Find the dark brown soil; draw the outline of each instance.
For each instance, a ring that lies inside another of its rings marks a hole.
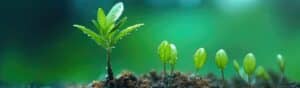
[[[162,73],[157,73],[156,71],[152,71],[140,77],[135,76],[135,75],[130,72],[126,71],[121,74],[121,76],[116,79],[109,82],[103,81],[95,81],[91,84],[92,88],[222,88],[221,84],[223,83],[221,79],[216,77],[215,75],[211,73],[205,76],[205,77],[193,75],[194,74],[183,74],[179,72],[176,72],[172,75],[164,77]],[[272,79],[273,80],[265,80],[258,78],[256,78],[256,80],[255,84],[250,87],[253,88],[300,88],[300,84],[295,82],[290,81],[285,78],[284,78],[280,84],[278,82],[280,81],[278,81],[280,77],[276,74],[273,72],[269,72]],[[225,80],[223,88],[249,88],[249,85],[243,80],[239,77],[232,77],[234,78]]]

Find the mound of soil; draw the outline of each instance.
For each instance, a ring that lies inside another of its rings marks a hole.
[[[124,72],[118,77],[114,80],[108,81],[95,81],[89,85],[93,88],[222,88],[222,84],[224,84],[224,88],[249,88],[249,86],[244,80],[239,77],[234,77],[230,79],[225,80],[225,82],[222,81],[221,78],[217,78],[214,74],[210,73],[204,77],[191,74],[183,74],[180,72],[176,72],[172,75],[168,76],[163,76],[163,74],[155,71],[152,71],[139,77],[136,76],[132,73],[127,71],[125,72]],[[280,77],[279,75],[273,72],[269,72],[271,77],[271,80],[264,80],[260,78],[257,77],[256,80],[255,84],[250,87],[255,88],[300,88],[300,84],[295,82],[290,81],[285,78],[284,77],[280,84],[279,81],[278,81]]]

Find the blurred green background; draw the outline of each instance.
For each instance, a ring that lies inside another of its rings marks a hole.
[[[80,31],[72,27],[72,24],[80,24],[92,26],[90,21],[96,18],[97,8],[102,7],[107,13],[114,3],[121,1],[125,4],[125,11],[123,15],[128,17],[128,23],[123,27],[137,23],[143,23],[146,25],[138,31],[120,41],[113,51],[112,61],[114,73],[118,73],[124,70],[134,71],[137,75],[148,72],[154,69],[161,71],[162,67],[157,54],[156,50],[159,44],[163,40],[168,40],[176,45],[179,53],[179,59],[175,70],[186,72],[194,72],[193,55],[196,49],[202,47],[208,51],[208,60],[204,67],[200,72],[202,75],[212,72],[219,76],[221,74],[214,63],[214,56],[216,51],[222,48],[226,50],[231,61],[225,71],[226,78],[233,77],[232,59],[236,59],[241,62],[245,55],[250,52],[254,53],[257,59],[257,64],[277,72],[279,71],[277,64],[276,57],[278,53],[282,54],[286,60],[286,75],[292,80],[300,81],[299,69],[300,65],[300,1],[298,0],[8,0],[2,1],[0,19],[1,24],[0,41],[0,81],[10,83],[25,83],[34,82],[49,83],[58,81],[79,82],[89,82],[96,79],[103,79],[105,72],[105,51]]]

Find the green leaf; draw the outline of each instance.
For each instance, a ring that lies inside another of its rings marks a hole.
[[[136,30],[140,27],[144,25],[145,24],[135,24],[135,25],[128,27],[125,29],[119,32],[115,39],[115,43],[120,40],[124,37],[128,35],[132,32]]]
[[[219,69],[224,70],[228,62],[228,57],[226,53],[223,49],[220,49],[216,54],[215,63],[216,61],[217,66]]]
[[[127,17],[123,17],[113,28],[110,29],[112,30],[107,31],[110,33],[116,31],[118,28],[119,30],[121,26],[124,25],[127,20]]]
[[[239,63],[238,64],[237,60],[233,60],[233,64],[234,68],[236,71],[237,72],[239,72],[240,68]]]
[[[92,20],[92,23],[99,32],[102,31],[99,29],[101,29],[97,21],[96,20]]]
[[[248,75],[252,75],[254,72],[256,68],[256,61],[255,57],[252,53],[249,53],[245,56],[244,61],[244,62],[243,66],[245,71]]]
[[[201,48],[197,49],[194,55],[194,61],[195,67],[197,70],[201,68],[202,68],[206,61],[207,55],[207,54],[204,48]]]
[[[80,30],[84,33],[86,34],[92,39],[99,45],[103,46],[104,48],[105,44],[104,41],[98,34],[87,28],[84,26],[75,24],[72,26]]]
[[[110,24],[111,24],[118,20],[121,15],[122,15],[124,8],[123,3],[121,2],[117,2],[119,3],[115,4],[107,15],[107,23]]]
[[[102,8],[99,8],[97,14],[97,21],[100,26],[99,28],[102,28],[100,29],[102,30],[99,29],[99,32],[102,32],[102,35],[106,30],[105,29],[107,28],[106,25],[107,24],[106,19],[107,21],[105,14],[105,13]]]

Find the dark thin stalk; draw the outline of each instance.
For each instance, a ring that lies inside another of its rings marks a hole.
[[[252,88],[251,82],[252,80],[251,79],[251,75],[248,75],[248,88]]]
[[[174,71],[175,66],[173,65],[171,65],[171,72],[170,73],[173,77]]]
[[[165,78],[167,76],[166,69],[166,63],[163,63],[163,72]]]
[[[107,74],[107,79],[106,77],[107,81],[110,81],[114,79],[114,77],[111,63],[111,56],[112,48],[107,48],[106,51],[106,55],[107,63],[105,64],[107,64],[106,68]]]
[[[224,70],[221,70],[222,78],[221,88],[224,88],[225,81],[224,74]]]

